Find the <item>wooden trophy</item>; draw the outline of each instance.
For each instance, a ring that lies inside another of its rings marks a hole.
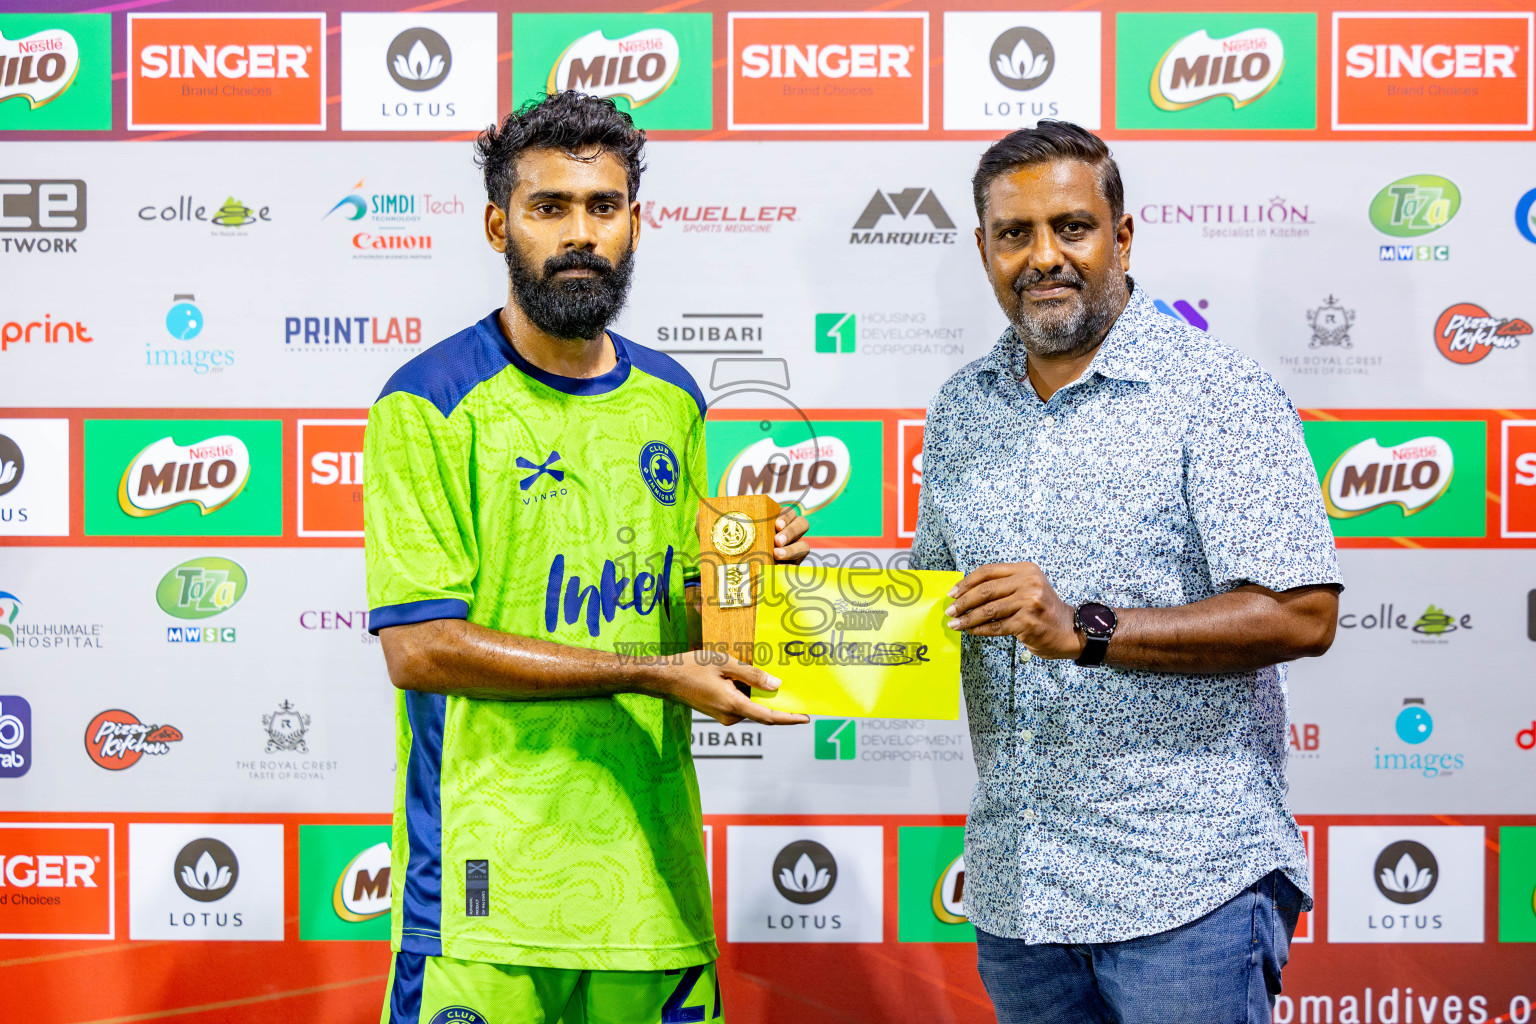
[[[707,649],[727,652],[748,665],[753,662],[756,602],[760,592],[760,577],[764,567],[772,564],[779,503],[767,495],[701,498],[698,525],[701,557],[702,615],[703,638]]]

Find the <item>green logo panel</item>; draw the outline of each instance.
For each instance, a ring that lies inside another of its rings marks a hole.
[[[1316,128],[1317,27],[1314,13],[1124,13],[1116,14],[1116,127],[1122,129],[1261,130]],[[1283,54],[1278,66],[1240,63],[1252,50],[1247,47],[1224,57],[1220,41],[1229,37],[1248,34],[1263,29],[1278,35]],[[1181,81],[1206,85],[1170,96],[1159,88],[1159,72],[1165,59],[1184,73]],[[1208,39],[1197,38],[1202,30]]]
[[[857,727],[854,719],[816,719],[814,723],[814,757],[818,760],[850,760],[856,758]]]
[[[84,529],[87,536],[280,536],[282,532],[282,422],[275,420],[144,420],[116,419],[84,421],[84,464],[85,474]],[[167,436],[177,445],[195,445],[221,435],[232,435],[244,443],[249,455],[249,475],[237,495],[204,514],[200,505],[190,501],[147,515],[129,515],[120,503],[119,489],[131,464],[147,448]]]
[[[387,904],[388,868],[381,875],[377,855],[368,858],[368,851],[391,841],[391,825],[301,825],[299,831],[299,927],[301,940],[390,940],[390,914],[379,912],[378,893],[382,892]]]
[[[112,129],[111,62],[111,14],[0,14],[0,56],[6,57],[6,70],[0,77],[0,130],[108,130]],[[20,39],[32,42],[27,53],[20,53],[16,44]]]
[[[1304,435],[1322,487],[1326,489],[1329,472],[1355,447],[1367,441],[1388,449],[1422,438],[1440,438],[1449,445],[1455,461],[1447,485],[1440,476],[1443,492],[1427,504],[1410,511],[1404,505],[1389,503],[1346,518],[1330,513],[1330,521],[1336,537],[1483,537],[1486,532],[1486,425],[1481,421],[1305,421]],[[1383,469],[1379,487],[1384,491],[1386,476]]]
[[[713,16],[706,13],[660,14],[576,14],[513,14],[513,98],[515,107],[553,91],[572,89],[613,99],[618,108],[631,114],[638,128],[668,130],[711,129],[713,121]]]
[[[974,927],[964,917],[955,895],[963,890],[963,867],[955,862],[963,855],[964,828],[960,826],[942,827],[900,827],[898,837],[898,942],[976,942]]]
[[[879,420],[796,420],[710,420],[705,436],[711,494],[767,493],[781,502],[795,502],[802,508],[816,537],[877,538],[884,536],[883,425]]]
[[[1499,873],[1499,942],[1536,942],[1536,827],[1505,826],[1500,829]]]
[[[814,323],[815,351],[819,353],[851,353],[856,351],[857,319],[855,314],[847,313],[816,313]]]

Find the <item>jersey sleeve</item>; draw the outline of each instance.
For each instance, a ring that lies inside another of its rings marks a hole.
[[[679,552],[685,586],[700,585],[701,556],[698,532],[698,519],[701,499],[708,494],[708,481],[704,423],[701,418],[689,432],[683,457],[685,461],[684,473],[687,484],[682,500],[685,506],[683,513],[684,531]]]
[[[364,443],[365,486],[364,491],[365,550],[370,632],[376,634],[385,627],[445,618],[468,618],[473,598],[472,584],[479,564],[471,497],[469,425],[464,420],[444,416],[429,400],[401,390],[382,397],[370,410]]]

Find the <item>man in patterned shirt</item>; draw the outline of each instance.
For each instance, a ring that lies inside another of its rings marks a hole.
[[[1298,914],[1312,903],[1304,846],[1286,802],[1287,708],[1283,661],[1324,654],[1334,637],[1339,581],[1334,544],[1299,420],[1282,389],[1255,362],[1158,310],[1127,274],[1133,234],[1118,169],[1101,139],[1073,125],[1047,121],[999,140],[983,156],[973,182],[981,260],[1010,326],[989,355],[963,368],[940,389],[928,412],[913,566],[968,573],[952,592],[951,626],[965,631],[963,677],[979,775],[967,823],[965,908],[977,929],[979,969],[1002,1023],[1249,1024],[1268,1021]]]

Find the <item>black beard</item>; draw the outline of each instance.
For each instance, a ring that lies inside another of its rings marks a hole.
[[[598,337],[624,307],[632,277],[632,248],[627,248],[616,266],[590,250],[571,250],[545,260],[540,274],[523,256],[509,238],[505,251],[514,297],[521,311],[539,329],[556,338],[590,340]],[[555,273],[572,269],[590,269],[594,276],[555,280]]]
[[[1094,288],[1068,263],[1056,273],[1047,275],[1034,270],[1021,273],[1012,286],[1019,299],[1010,320],[1026,351],[1039,357],[1068,353],[1084,347],[1100,339],[1117,319],[1126,287],[1122,277],[1118,294],[1111,281]],[[1080,293],[1080,301],[1076,309],[1069,314],[1054,316],[1035,309],[1021,292],[1044,280],[1076,287]]]

